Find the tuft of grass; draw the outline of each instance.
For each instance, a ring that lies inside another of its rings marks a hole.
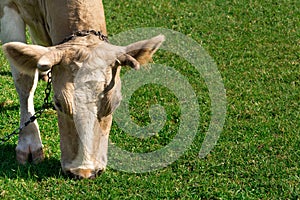
[[[61,173],[60,162],[59,137],[55,112],[49,110],[39,121],[46,157],[45,161],[38,165],[18,165],[15,160],[15,149],[17,137],[0,147],[0,198],[5,199],[69,199],[73,198],[94,199],[247,199],[298,199],[300,192],[299,182],[300,116],[300,39],[300,2],[295,0],[277,1],[256,0],[252,1],[221,1],[194,1],[190,0],[180,1],[153,0],[149,2],[129,0],[104,1],[108,29],[110,37],[120,32],[142,27],[162,27],[178,31],[192,38],[202,45],[215,61],[222,76],[227,94],[227,113],[225,126],[216,146],[205,158],[201,159],[197,156],[210,122],[210,101],[207,88],[202,78],[189,63],[174,55],[161,51],[154,57],[155,62],[172,67],[188,78],[197,95],[201,112],[199,113],[200,121],[197,135],[191,147],[180,159],[163,169],[143,174],[121,172],[108,168],[106,172],[94,180],[73,181],[67,178]],[[169,90],[155,85],[147,85],[134,93],[131,104],[131,118],[142,125],[149,123],[148,108],[153,104],[159,103],[165,107],[167,115],[167,125],[156,135],[146,140],[135,138],[124,132],[114,122],[111,133],[111,139],[116,145],[132,152],[148,152],[161,148],[170,142],[176,133],[180,111],[177,100]],[[19,114],[18,99],[9,70],[8,64],[1,51],[0,58],[0,133],[10,133],[18,124]],[[42,104],[44,83],[40,83],[37,89],[35,103],[37,108]]]

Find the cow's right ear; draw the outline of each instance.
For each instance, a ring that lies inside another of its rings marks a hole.
[[[5,44],[4,44],[2,48],[3,48],[4,52],[11,64],[17,68],[20,72],[33,76],[35,74],[38,64],[38,62],[43,55],[48,52],[50,52],[48,48],[37,45],[30,45],[19,42],[10,42]]]

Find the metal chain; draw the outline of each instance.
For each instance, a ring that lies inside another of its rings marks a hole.
[[[74,38],[78,37],[82,37],[87,36],[91,34],[92,34],[99,37],[100,41],[101,40],[109,43],[108,37],[106,35],[102,34],[102,32],[101,31],[89,30],[81,30],[83,31],[79,31],[73,32],[70,36],[66,37],[61,43],[58,44],[62,44],[74,39]]]
[[[32,123],[42,115],[46,109],[53,108],[53,105],[50,101],[49,103],[49,99],[51,92],[51,84],[52,82],[51,69],[47,74],[48,79],[46,88],[44,92],[45,92],[45,95],[44,102],[41,109],[35,112],[34,115],[29,118],[30,119],[16,129],[11,133],[7,135],[2,138],[0,138],[0,144],[3,144],[9,140],[15,135],[17,135],[26,127],[30,124]]]

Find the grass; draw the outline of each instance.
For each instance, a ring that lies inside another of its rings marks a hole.
[[[0,146],[0,197],[4,199],[70,199],[74,198],[91,199],[298,199],[300,195],[299,179],[300,169],[299,164],[300,134],[300,67],[299,63],[300,57],[300,2],[295,0],[279,1],[224,1],[220,0],[212,1],[178,1],[154,0],[149,2],[121,0],[117,1],[104,1],[106,10],[107,24],[110,36],[120,32],[141,27],[162,27],[178,31],[192,38],[202,45],[215,61],[222,76],[227,95],[227,110],[226,123],[215,148],[203,160],[197,157],[210,121],[210,101],[206,85],[199,74],[181,58],[163,51],[159,52],[154,58],[155,62],[171,66],[185,76],[189,81],[198,97],[201,118],[197,135],[188,151],[175,162],[165,168],[147,173],[128,173],[108,168],[106,172],[95,180],[74,181],[62,175],[59,161],[60,157],[59,140],[55,112],[50,110],[39,120],[46,156],[45,161],[38,165],[29,165],[21,166],[16,163],[14,149],[18,138],[13,138],[10,142]],[[151,104],[159,103],[165,106],[167,117],[167,123],[157,135],[146,140],[137,139],[122,131],[114,122],[111,133],[111,140],[119,146],[131,152],[147,152],[159,149],[170,142],[176,133],[180,111],[177,100],[169,90],[155,85],[147,85],[134,93],[131,110],[133,120],[144,125],[149,123],[148,109]],[[0,84],[0,133],[11,132],[18,124],[18,102],[7,62],[1,53]],[[39,84],[35,101],[38,108],[42,104],[44,83]]]

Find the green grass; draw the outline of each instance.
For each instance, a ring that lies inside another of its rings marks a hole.
[[[226,123],[215,148],[203,160],[197,157],[210,121],[210,101],[205,83],[197,71],[180,57],[161,51],[154,57],[155,62],[173,67],[188,79],[198,97],[201,118],[196,138],[188,151],[174,163],[161,170],[139,174],[123,172],[108,168],[106,172],[95,180],[87,180],[77,181],[68,179],[62,174],[59,161],[60,157],[59,140],[55,111],[49,111],[39,120],[46,157],[45,161],[38,165],[19,166],[15,160],[15,149],[17,138],[13,138],[10,142],[0,146],[0,198],[9,199],[40,199],[44,198],[65,199],[158,199],[300,199],[300,162],[300,63],[300,1],[295,0],[277,1],[225,1],[221,0],[211,1],[178,1],[154,0],[149,2],[128,0],[118,1],[104,1],[109,35],[112,36],[120,32],[141,27],[162,27],[178,31],[192,38],[202,45],[215,61],[222,76],[227,94],[227,110]],[[131,152],[147,152],[159,149],[170,142],[176,133],[180,111],[177,100],[169,90],[155,85],[148,85],[135,92],[131,110],[132,119],[143,125],[149,123],[148,109],[151,104],[159,103],[165,106],[168,121],[163,130],[153,137],[146,140],[137,139],[124,132],[114,122],[111,133],[111,140],[119,146]],[[0,130],[3,134],[12,131],[18,124],[18,102],[7,62],[1,53],[0,84]],[[44,83],[39,84],[35,101],[38,108],[42,104]]]

